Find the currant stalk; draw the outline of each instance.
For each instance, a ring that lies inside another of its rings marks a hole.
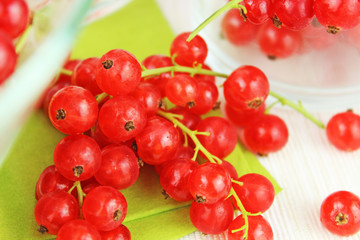
[[[318,126],[323,129],[325,129],[325,125],[319,120],[317,119],[303,107],[300,101],[299,102],[298,104],[295,103],[287,99],[272,91],[270,91],[270,95],[277,99],[282,105],[286,105],[292,108],[300,113]]]
[[[211,133],[205,132],[197,132],[197,130],[191,130],[178,120],[178,115],[160,110],[156,113],[170,121],[177,127],[178,127],[192,139],[196,147],[195,148],[195,153],[193,159],[195,160],[197,153],[200,151],[208,158],[210,162],[215,163],[221,164],[222,160],[209,152],[200,142],[197,137],[197,135],[208,135]]]
[[[240,5],[238,4],[244,0],[233,0],[231,1],[230,1],[222,7],[220,8],[216,11],[198,26],[189,36],[187,40],[188,42],[192,40],[202,29],[212,21],[218,17],[223,13],[233,8],[237,8],[243,11],[244,14],[248,13],[247,12],[246,8],[242,5]]]
[[[142,71],[141,78],[159,75],[162,73],[169,72],[181,72],[190,73],[191,75],[200,74],[205,75],[216,76],[226,78],[227,76],[226,74],[220,73],[205,69],[203,69],[200,67],[188,67],[176,65],[174,66],[165,67],[153,69],[149,69]]]

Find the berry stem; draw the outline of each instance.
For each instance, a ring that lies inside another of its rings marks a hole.
[[[226,74],[220,73],[205,69],[203,69],[195,67],[196,68],[182,66],[176,65],[177,66],[172,66],[159,68],[153,69],[148,69],[143,71],[141,77],[150,77],[160,75],[161,73],[170,72],[184,72],[189,73],[194,75],[197,74],[208,75],[221,77],[226,78],[227,76]]]
[[[59,74],[63,74],[66,75],[71,76],[73,72],[70,70],[62,68],[59,73]]]
[[[243,186],[244,184],[245,183],[232,179],[231,178],[231,182],[239,185],[239,186]]]
[[[270,95],[277,99],[282,105],[286,105],[294,109],[300,113],[318,126],[323,129],[325,128],[325,126],[321,121],[317,119],[303,107],[300,101],[299,102],[298,104],[295,103],[285,98],[274,92],[270,91]]]
[[[159,115],[170,121],[177,127],[178,127],[184,132],[192,139],[195,144],[195,149],[199,149],[197,150],[200,151],[207,157],[210,162],[215,163],[222,163],[222,160],[209,152],[205,147],[201,144],[196,135],[199,135],[199,132],[191,130],[188,128],[177,119],[176,114],[171,113],[160,110],[156,113]]]
[[[19,54],[22,50],[25,45],[26,41],[27,40],[30,33],[31,32],[32,24],[29,24],[25,30],[19,38],[16,43],[15,48],[16,53]]]
[[[74,181],[74,185],[75,185],[77,189],[78,199],[79,207],[81,208],[83,204],[83,199],[85,195],[86,197],[86,195],[83,191],[81,186],[81,182],[80,181],[76,181],[75,183]]]
[[[96,95],[96,99],[97,103],[100,103],[103,99],[107,97],[109,95],[107,93],[103,92],[103,93]]]
[[[201,30],[211,22],[218,17],[223,13],[233,8],[238,8],[243,10],[244,14],[248,13],[247,12],[246,8],[242,5],[240,5],[238,4],[244,0],[232,0],[216,11],[204,21],[197,27],[192,32],[189,36],[187,40],[188,42],[192,40]]]
[[[248,221],[248,216],[252,214],[248,212],[247,212],[240,199],[233,188],[232,186],[230,192],[230,193],[234,198],[236,202],[236,203],[240,210],[242,214],[242,216],[244,220],[244,227],[243,225],[240,229],[232,230],[233,233],[236,232],[243,230],[244,230],[244,232],[243,239],[247,239],[248,233],[249,224]]]

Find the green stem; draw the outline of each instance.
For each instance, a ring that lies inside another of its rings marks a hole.
[[[234,198],[236,202],[236,203],[240,210],[242,214],[242,216],[244,220],[244,227],[243,225],[240,229],[232,230],[232,232],[237,232],[243,230],[244,230],[244,232],[243,239],[247,239],[249,226],[248,220],[248,216],[252,213],[247,212],[240,199],[233,188],[233,186],[230,191],[230,193]]]
[[[17,42],[16,41],[15,50],[18,55],[22,50],[25,45],[26,41],[27,40],[30,33],[31,32],[32,24],[29,24],[28,26],[19,38]]]
[[[73,72],[70,70],[62,68],[59,73],[59,74],[63,74],[66,75],[71,76]]]
[[[247,12],[246,8],[243,6],[238,4],[244,0],[232,0],[216,11],[204,21],[194,30],[192,32],[189,36],[187,40],[188,42],[192,40],[201,30],[211,22],[218,17],[223,13],[233,8],[240,8],[244,11],[245,15]]]
[[[226,78],[227,78],[228,75],[221,73],[215,72],[210,70],[199,68],[195,68],[182,66],[176,65],[178,66],[172,66],[159,68],[153,69],[148,69],[143,71],[141,77],[147,77],[156,76],[166,72],[184,72],[192,74],[199,74],[215,76]]]
[[[160,110],[157,113],[157,114],[167,119],[173,123],[174,125],[178,127],[190,137],[193,141],[197,149],[203,153],[211,163],[217,163],[221,164],[222,160],[219,158],[210,153],[200,142],[197,137],[198,133],[197,131],[193,131],[188,128],[178,120],[174,114]]]
[[[104,92],[96,96],[96,100],[98,104],[99,103],[105,98],[108,96],[110,96],[106,93]]]
[[[239,185],[239,186],[243,186],[244,184],[245,183],[232,179],[231,178],[231,182]]]
[[[318,126],[323,129],[325,128],[325,126],[321,121],[317,119],[303,107],[300,101],[299,102],[298,104],[295,103],[285,98],[274,92],[270,91],[270,95],[279,100],[279,101],[282,105],[286,105],[294,109],[300,113]]]
[[[81,209],[81,208],[83,204],[83,199],[85,195],[85,194],[82,190],[81,184],[80,181],[77,181],[73,184],[77,184],[76,185],[78,196],[78,201],[80,209]]]

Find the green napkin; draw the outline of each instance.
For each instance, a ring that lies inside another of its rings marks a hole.
[[[60,133],[52,127],[50,122],[41,110],[37,110],[32,114],[25,125],[0,169],[0,239],[4,240],[11,239],[55,239],[52,235],[43,235],[38,232],[33,212],[36,203],[34,195],[35,184],[40,174],[44,168],[53,163],[52,156],[55,146],[64,135]],[[75,45],[72,54],[72,58],[84,58],[96,56],[100,56],[109,50],[116,48],[122,48],[134,54],[140,61],[151,54],[168,54],[171,41],[174,36],[155,2],[151,0],[134,0],[129,4],[119,11],[111,15],[83,28]],[[124,223],[131,231],[133,240],[176,240],[196,230],[189,220],[189,208],[190,202],[179,203],[169,199],[165,200],[161,194],[162,189],[159,183],[159,178],[151,166],[146,166],[141,169],[140,176],[136,183],[128,189],[122,191],[128,202],[128,214]],[[236,167],[240,175],[250,172],[258,172],[270,178],[275,186],[277,192],[281,189],[254,156],[237,145],[233,153],[226,159]]]

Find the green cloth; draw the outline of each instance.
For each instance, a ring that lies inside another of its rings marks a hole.
[[[52,127],[50,122],[41,110],[37,110],[32,114],[25,125],[0,169],[0,239],[4,240],[47,239],[52,239],[56,237],[46,234],[42,235],[37,231],[38,227],[34,218],[34,209],[36,202],[34,195],[35,184],[41,172],[49,165],[53,164],[52,156],[55,146],[64,135],[60,133]],[[171,41],[174,36],[155,2],[151,0],[134,0],[121,10],[86,27],[80,33],[72,53],[72,58],[84,58],[96,56],[100,56],[109,50],[116,48],[124,49],[134,54],[140,61],[151,54],[168,54]],[[189,208],[190,202],[179,203],[169,199],[165,200],[161,193],[162,189],[159,183],[159,177],[151,166],[147,166],[141,169],[140,177],[132,187],[123,191],[128,203],[128,213],[124,223],[131,231],[133,240],[176,240],[196,230],[189,220]],[[237,169],[240,175],[249,172],[258,172],[270,178],[279,192],[280,188],[254,156],[248,152],[243,152],[239,144],[233,153],[227,158]]]

